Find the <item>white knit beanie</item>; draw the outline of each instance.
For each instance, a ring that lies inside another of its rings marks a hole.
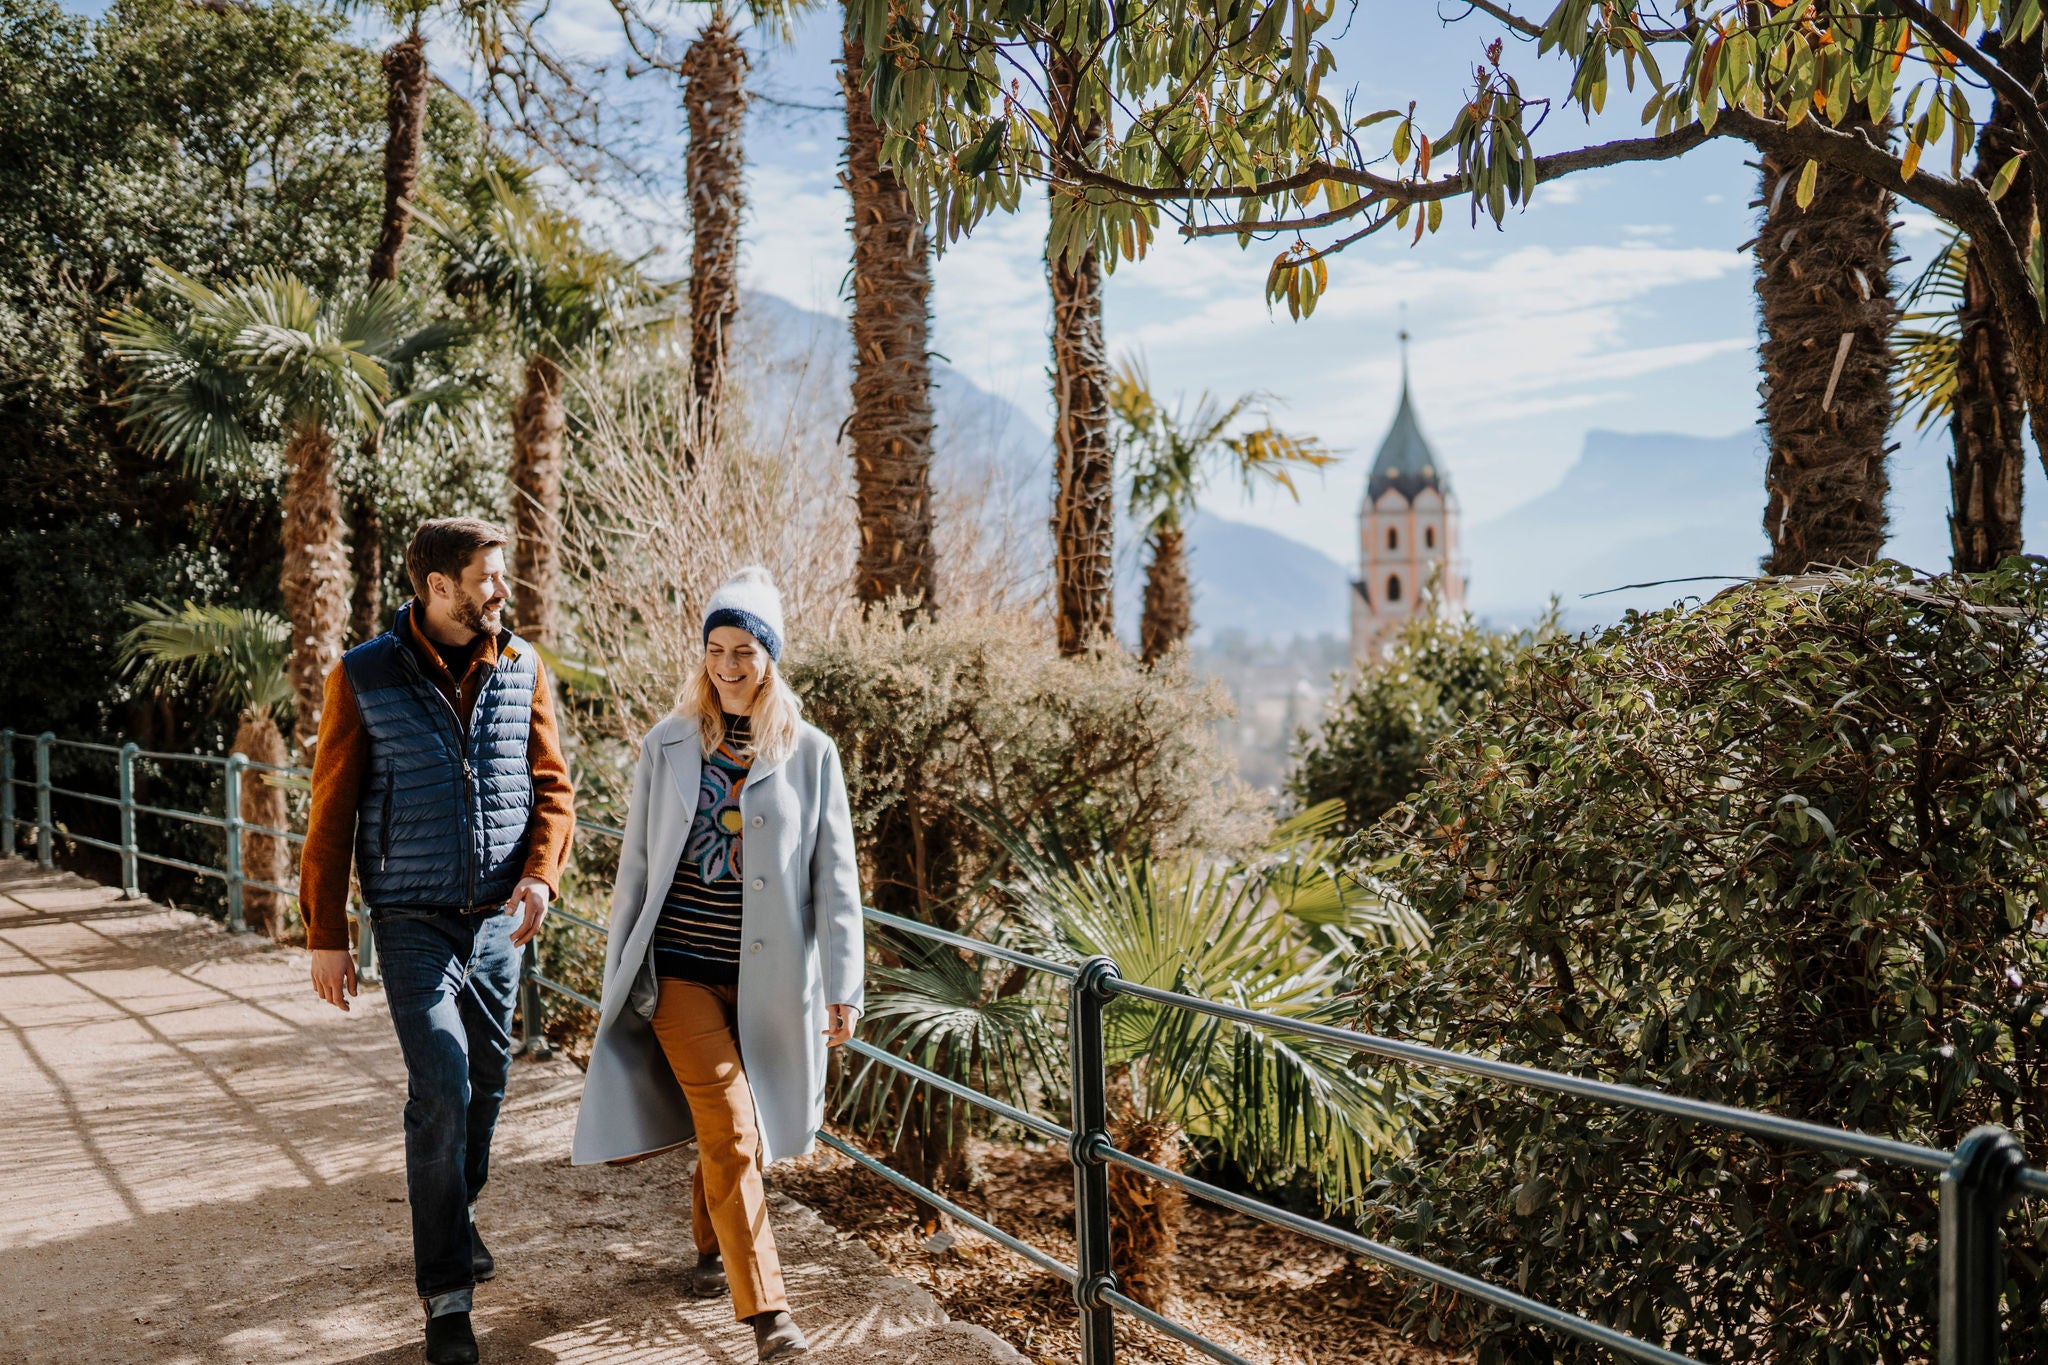
[[[714,627],[733,626],[745,630],[756,638],[772,659],[778,662],[784,643],[782,606],[779,592],[766,568],[752,564],[735,572],[710,597],[703,623],[703,635],[706,642]]]

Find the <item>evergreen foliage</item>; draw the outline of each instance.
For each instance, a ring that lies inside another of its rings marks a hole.
[[[156,748],[217,747],[173,701],[140,698],[118,680],[116,650],[129,600],[188,597],[276,611],[282,468],[272,439],[230,479],[211,480],[148,451],[119,425],[118,378],[96,333],[102,313],[142,291],[150,258],[215,279],[286,270],[323,294],[358,278],[377,229],[383,86],[375,57],[341,41],[346,21],[332,11],[295,3],[195,6],[168,0],[120,0],[93,21],[41,0],[0,0],[0,235],[0,475],[0,629],[38,668],[10,671],[0,685],[0,706],[17,729],[50,728],[70,736],[129,734]],[[394,471],[394,525],[423,505],[462,506],[478,500],[463,464],[427,469],[415,458]],[[475,154],[475,122],[451,95],[427,146],[436,177]]]
[[[2013,559],[1992,576],[1916,581],[1899,567],[1744,584],[1697,608],[1633,616],[1594,640],[1545,643],[1511,669],[1480,722],[1455,731],[1432,754],[1433,781],[1368,836],[1378,867],[1439,930],[1426,955],[1367,949],[1357,963],[1359,1026],[1484,1055],[1945,1147],[1979,1123],[2002,1123],[2038,1152],[2048,1127],[2048,1076],[2039,1065],[2048,976],[2041,895],[2048,817],[2048,571]],[[1401,1245],[1706,1360],[1889,1362],[1930,1358],[1937,1190],[1931,1177],[1615,1109],[1442,1077],[1436,1119],[1415,1129],[1413,1155],[1388,1169],[1367,1225]],[[1448,1314],[1476,1335],[1481,1362],[1605,1359],[1602,1353],[1417,1289],[1410,1306],[1437,1327]],[[2041,1213],[2022,1209],[2008,1226],[2012,1359],[2042,1359]]]
[[[1522,632],[1495,632],[1466,619],[1423,610],[1403,627],[1386,656],[1363,661],[1339,686],[1317,731],[1297,731],[1297,755],[1286,781],[1286,794],[1304,808],[1334,800],[1344,803],[1346,830],[1362,831],[1425,784],[1431,749],[1472,717],[1483,713],[1503,686],[1513,662],[1533,644],[1556,634],[1552,618]]]

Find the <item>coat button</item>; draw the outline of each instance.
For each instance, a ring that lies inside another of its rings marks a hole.
[[[762,950],[762,944],[760,941],[755,941],[749,947],[749,952],[757,954]]]
[[[763,879],[759,878],[755,878],[751,884],[753,889],[760,890],[764,888],[765,883]]]
[[[764,826],[764,817],[756,815],[751,822],[753,827],[758,828]]]

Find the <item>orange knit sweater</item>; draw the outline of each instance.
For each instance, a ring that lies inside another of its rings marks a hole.
[[[314,759],[311,812],[302,855],[300,898],[310,949],[345,949],[352,945],[347,910],[360,787],[368,767],[369,740],[343,667],[337,665],[326,679],[322,719]],[[574,832],[573,787],[561,748],[545,669],[539,670],[532,699],[529,763],[535,799],[528,826],[529,850],[523,875],[541,880],[557,895]],[[497,664],[496,640],[485,638],[460,683],[449,674],[439,655],[408,612],[413,646],[430,679],[447,695],[466,724],[480,692],[484,670]]]

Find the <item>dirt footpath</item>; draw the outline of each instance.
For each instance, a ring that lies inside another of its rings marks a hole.
[[[419,1361],[420,1308],[412,1292],[400,1128],[405,1079],[393,1033],[373,989],[344,1017],[310,994],[305,954],[227,935],[211,922],[15,860],[0,862],[0,1360],[143,1363]],[[688,1228],[689,1152],[625,1168],[571,1169],[567,1159],[581,1074],[567,1062],[517,1063],[478,1219],[501,1270],[478,1291],[476,1320],[486,1362],[744,1365],[754,1359],[750,1330],[731,1321],[728,1301],[698,1302],[680,1292],[683,1269],[695,1260]],[[1023,1357],[982,1328],[947,1321],[933,1299],[801,1206],[777,1196],[773,1208],[793,1309],[820,1365],[1021,1365]]]

